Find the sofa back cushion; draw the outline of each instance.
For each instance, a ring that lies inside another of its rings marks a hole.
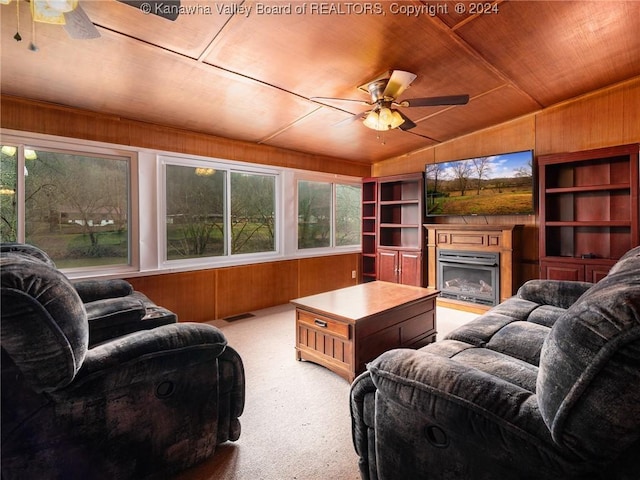
[[[611,273],[588,291],[557,320],[542,348],[537,385],[538,401],[541,413],[556,442],[585,458],[603,461],[612,458],[640,437],[640,256],[625,258],[625,267]]]
[[[38,392],[55,390],[68,384],[73,380],[86,355],[88,343],[88,327],[85,309],[75,289],[64,275],[54,268],[39,260],[24,255],[4,252],[0,257],[1,299],[2,306],[0,323],[1,347],[11,358],[24,377],[25,382]]]

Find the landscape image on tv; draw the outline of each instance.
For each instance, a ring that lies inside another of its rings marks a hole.
[[[509,215],[534,213],[533,194],[533,151],[524,151],[425,165],[425,198],[427,215]]]

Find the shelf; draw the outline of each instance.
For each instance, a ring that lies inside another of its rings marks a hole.
[[[383,223],[385,224],[380,224],[380,228],[419,228],[420,226],[421,225],[415,224],[407,224],[387,223]]]
[[[383,280],[417,285],[422,283],[422,247],[423,239],[422,226],[424,215],[422,202],[424,182],[422,173],[415,173],[376,178],[365,179],[363,183],[362,224],[363,228],[362,239],[362,281]],[[394,262],[390,262],[389,257],[395,257]]]
[[[629,183],[622,183],[624,184],[606,185],[583,186],[567,187],[547,188],[545,191],[546,194],[567,194],[585,192],[611,191],[618,190],[629,190],[631,187]]]
[[[539,240],[541,277],[560,280],[581,280],[596,281],[606,275],[609,266],[627,251],[640,243],[639,230],[639,209],[638,168],[640,144],[633,144],[573,153],[546,155],[538,158],[540,201],[539,205],[540,221]]]
[[[383,201],[379,202],[380,206],[385,206],[404,205],[418,205],[421,203],[417,200],[399,200],[397,201]]]
[[[632,227],[632,221],[547,221],[546,224],[547,227],[590,227],[601,228],[624,227]]]

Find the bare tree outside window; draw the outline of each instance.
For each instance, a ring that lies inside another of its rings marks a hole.
[[[271,175],[262,175],[251,173],[243,173],[231,172],[231,215],[232,237],[232,254],[266,252],[275,251],[275,177]]]
[[[166,165],[166,226],[167,260],[225,255],[227,250],[225,236],[225,205],[226,171],[217,171],[211,168],[198,168],[190,166]]]
[[[342,246],[359,245],[361,240],[361,186],[309,181],[299,181],[298,186],[298,249]],[[332,224],[335,226],[332,239]],[[335,190],[335,204],[333,200]]]
[[[129,260],[129,195],[128,180],[129,162],[122,158],[105,158],[32,149],[32,154],[25,159],[25,241],[43,249],[54,259],[60,268],[82,267],[118,264],[127,264]]]
[[[0,241],[5,242],[12,241],[16,241],[17,235],[17,147],[13,146],[3,145],[0,150]]]
[[[298,182],[298,249],[310,248],[329,247],[331,244],[331,226],[332,188],[331,183],[304,181]]]
[[[335,235],[336,239],[336,246],[342,246],[359,245],[361,241],[361,217],[362,215],[361,190],[360,186],[336,184],[336,200],[335,217],[336,231]]]
[[[275,233],[276,177],[271,175],[192,166],[166,165],[166,235],[168,260],[221,256],[239,254],[267,252],[275,251]]]

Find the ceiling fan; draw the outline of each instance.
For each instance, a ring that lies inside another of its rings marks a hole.
[[[33,22],[63,25],[70,37],[74,39],[90,39],[100,37],[100,33],[80,5],[78,0],[29,0]],[[180,9],[181,0],[116,0],[122,3],[135,7],[145,14],[154,14],[172,21],[177,19]],[[22,40],[19,31],[14,37],[17,41]],[[0,0],[0,4],[9,4],[12,0]],[[30,49],[37,50],[32,41]],[[16,1],[19,9],[19,0]]]
[[[326,101],[343,101],[354,102],[373,107],[368,110],[354,116],[346,121],[352,122],[362,118],[365,126],[374,130],[383,131],[399,128],[404,131],[414,128],[416,124],[397,108],[455,105],[463,105],[468,103],[469,95],[458,95],[417,98],[398,101],[398,97],[410,86],[417,76],[407,71],[393,70],[365,84],[358,87],[358,89],[370,95],[371,101],[323,97],[312,97],[311,100]]]

